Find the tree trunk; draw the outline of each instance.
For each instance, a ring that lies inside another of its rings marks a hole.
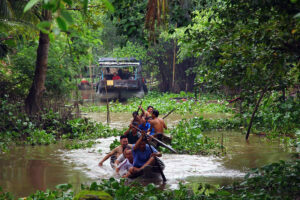
[[[268,88],[267,84],[264,89],[261,93],[261,95],[255,106],[254,110],[252,114],[250,122],[248,128],[246,136],[246,140],[248,140],[250,132],[252,125],[255,115],[255,114],[258,109],[260,103],[263,98],[263,97],[266,92]]]
[[[27,113],[27,114],[32,115],[37,113],[41,110],[42,98],[44,92],[46,88],[45,87],[45,82],[47,69],[48,55],[49,46],[50,42],[48,34],[46,34],[40,31],[39,42],[38,48],[37,51],[37,55],[35,71],[34,79],[28,95],[25,101],[25,109]],[[43,10],[43,18],[46,22],[51,20],[51,12],[49,11]]]

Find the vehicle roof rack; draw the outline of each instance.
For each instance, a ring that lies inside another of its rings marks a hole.
[[[116,58],[106,57],[104,58],[99,58],[98,62],[100,66],[109,67],[107,66],[115,67],[119,66],[120,67],[132,66],[136,66],[140,65],[140,61],[134,58]]]

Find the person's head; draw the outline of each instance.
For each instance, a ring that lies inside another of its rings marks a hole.
[[[136,122],[133,122],[132,125],[135,126],[131,128],[132,133],[136,133],[137,131],[138,130],[134,127],[138,127],[140,125]]]
[[[132,114],[132,115],[134,119],[138,116],[138,112],[136,111],[135,110]]]
[[[113,76],[117,76],[117,73],[115,72],[114,71]]]
[[[128,147],[124,149],[123,154],[124,152],[124,157],[128,159],[128,160],[132,160],[133,158],[132,151],[130,147]]]
[[[146,123],[147,122],[151,120],[152,118],[153,117],[149,116],[145,118]]]
[[[144,137],[140,143],[139,148],[140,151],[144,151],[146,148],[146,140],[148,139],[145,138]]]
[[[121,137],[120,135],[120,143],[123,148],[127,146],[128,144],[128,139],[126,135],[122,135]]]
[[[157,110],[153,110],[152,114],[152,118],[157,118],[159,115],[159,111]]]
[[[154,109],[153,106],[148,106],[147,109],[148,112],[151,113],[152,113],[153,109]]]

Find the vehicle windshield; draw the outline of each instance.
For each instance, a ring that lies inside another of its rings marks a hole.
[[[136,67],[132,67],[134,66],[130,67],[105,67],[101,68],[101,79],[104,80],[136,80],[136,75],[137,71]]]

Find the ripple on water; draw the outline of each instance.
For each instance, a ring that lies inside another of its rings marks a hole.
[[[166,166],[164,172],[169,184],[175,184],[189,177],[201,176],[204,177],[241,177],[245,174],[237,170],[231,170],[224,167],[220,161],[216,157],[212,156],[188,155],[164,154],[162,158]],[[80,170],[93,180],[98,180],[104,178],[109,178],[116,175],[111,168],[108,160],[104,163],[102,167],[97,166],[99,162],[110,150],[109,146],[113,140],[118,137],[110,137],[105,139],[98,139],[97,142],[102,142],[99,144],[97,144],[93,147],[89,149],[67,150],[63,150],[61,155],[63,160],[74,164],[76,169]],[[99,149],[102,151],[99,153]]]

